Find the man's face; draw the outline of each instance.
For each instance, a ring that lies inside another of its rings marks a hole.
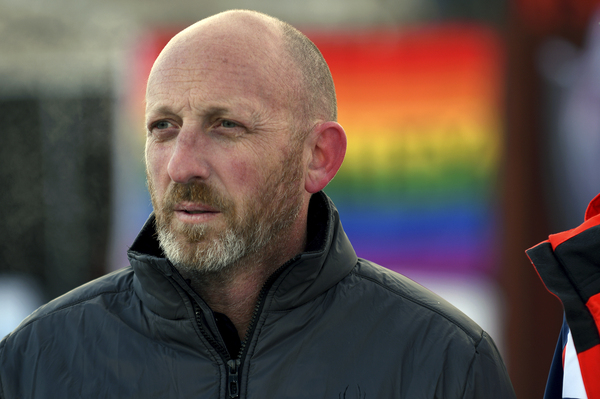
[[[302,204],[301,190],[303,186],[302,143],[292,137],[289,112],[284,106],[285,98],[271,77],[269,64],[259,54],[247,55],[239,46],[211,41],[209,45],[170,51],[157,62],[148,82],[146,119],[148,131],[146,158],[148,183],[155,212],[160,243],[168,258],[179,267],[190,270],[219,271],[250,254],[263,250],[296,219]]]

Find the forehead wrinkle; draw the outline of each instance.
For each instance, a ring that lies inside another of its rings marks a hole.
[[[228,21],[223,25],[202,23],[182,34],[170,43],[160,56],[152,71],[147,92],[149,102],[153,101],[154,95],[165,95],[164,100],[169,102],[168,97],[180,97],[184,86],[188,86],[185,93],[191,108],[195,109],[196,113],[209,104],[237,111],[242,107],[250,111],[252,124],[268,128],[267,121],[277,121],[276,115],[284,114],[288,123],[296,113],[295,94],[298,90],[299,82],[297,68],[286,52],[279,29],[267,26],[258,21],[250,24],[228,25],[233,21]],[[211,87],[203,86],[203,81],[210,81],[223,72],[227,74],[215,80],[217,86]],[[239,104],[243,97],[248,100],[249,108]],[[261,35],[256,34],[255,29],[261,29]],[[213,94],[225,94],[214,98]],[[264,40],[265,36],[272,40]]]
[[[208,66],[206,62],[201,65],[191,65],[186,68],[172,68],[159,67],[154,70],[149,78],[146,93],[147,104],[152,103],[152,97],[168,96],[175,95],[179,97],[187,96],[191,99],[199,98],[208,99],[212,93],[218,92],[214,89],[227,88],[231,96],[237,96],[242,95],[266,100],[276,105],[281,103],[282,78],[277,76],[272,66],[262,65],[258,68],[250,62],[246,62],[236,68],[230,68],[225,72],[229,77],[222,77],[217,87],[203,87],[203,82],[211,80],[210,75],[223,73],[222,68]],[[225,57],[215,60],[218,64],[229,64],[229,60]],[[249,76],[255,75],[260,70],[260,74],[253,79],[245,79]]]
[[[271,40],[258,39],[255,32],[239,32],[246,26],[241,26],[233,30],[217,32],[222,29],[208,31],[204,30],[188,32],[167,45],[152,69],[151,76],[176,82],[180,81],[199,81],[204,80],[205,75],[221,72],[225,67],[232,76],[241,77],[248,75],[255,75],[261,82],[250,79],[244,84],[251,85],[262,91],[274,93],[279,92],[290,83],[290,67],[294,69],[282,41],[281,35],[269,30]],[[185,75],[184,79],[178,78],[178,75]]]
[[[163,93],[159,91],[157,93],[147,94],[146,97],[146,110],[145,114],[147,120],[151,117],[166,115],[175,116],[179,115],[185,107],[191,108],[189,101],[189,96],[180,96],[183,98],[188,98],[187,104],[178,104],[171,101],[165,101],[166,97],[168,100],[168,95],[160,99],[154,98],[158,95],[162,94],[166,94],[168,90]]]

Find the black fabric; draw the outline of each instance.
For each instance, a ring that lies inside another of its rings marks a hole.
[[[562,265],[568,265],[565,269],[565,271],[577,290],[582,299],[586,303],[594,295],[600,292],[600,250],[600,226],[593,226],[586,230],[558,245],[554,251],[557,258]]]
[[[146,254],[154,257],[163,258],[165,257],[160,247],[156,230],[154,213],[152,214],[146,222],[134,242],[130,248],[130,251]]]
[[[319,195],[313,195],[309,204],[309,208],[307,222],[307,245],[304,252],[311,252],[318,251],[323,248],[329,226],[328,227],[329,219],[327,216],[327,208],[323,201],[319,200]]]
[[[600,337],[594,319],[586,305],[588,298],[578,286],[591,283],[586,281],[583,270],[587,269],[586,263],[580,255],[571,254],[571,250],[578,251],[577,236],[559,245],[554,252],[551,243],[546,241],[530,249],[526,252],[548,290],[558,297],[562,302],[568,324],[573,332],[573,339],[578,354],[600,344]],[[588,266],[595,269],[593,264]],[[568,269],[565,265],[569,265]]]
[[[241,344],[241,340],[238,333],[237,329],[231,321],[225,314],[214,312],[214,316],[218,329],[225,344],[227,348],[229,354],[231,358],[236,359],[240,350]]]

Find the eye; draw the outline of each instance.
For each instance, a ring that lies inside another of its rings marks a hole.
[[[239,126],[238,124],[229,120],[222,120],[221,122],[221,126],[225,128],[234,128]]]
[[[149,124],[148,135],[153,137],[155,140],[164,141],[176,136],[178,131],[178,125],[175,123],[168,120],[158,120]]]
[[[159,121],[155,122],[157,123],[152,124],[151,129],[156,129],[161,130],[166,129],[172,127],[172,125],[170,122],[163,120]]]
[[[247,131],[244,124],[229,119],[225,119],[220,117],[216,117],[214,121],[211,122],[210,131],[214,134],[220,137],[229,139],[238,138],[244,135]]]

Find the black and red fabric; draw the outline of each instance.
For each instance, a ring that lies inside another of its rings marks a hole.
[[[593,199],[586,212],[584,223],[576,228],[557,234],[552,235],[545,241],[527,250],[527,254],[547,289],[562,302],[567,323],[572,334],[583,381],[588,399],[600,399],[600,231],[600,194]]]

